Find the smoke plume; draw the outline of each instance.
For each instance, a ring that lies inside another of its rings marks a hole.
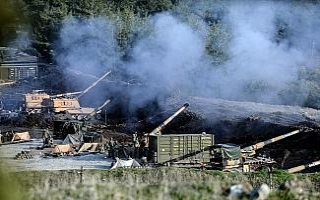
[[[57,58],[56,58],[59,65],[66,73],[73,73],[80,72],[83,74],[88,74],[100,76],[115,66],[115,63],[119,62],[120,55],[115,43],[114,34],[114,26],[110,21],[103,17],[84,19],[80,19],[72,17],[65,19],[62,27],[60,33],[57,52],[58,52]],[[81,79],[77,84],[79,88],[89,84],[91,80]],[[83,82],[79,86],[79,82]]]
[[[200,96],[278,104],[283,103],[281,94],[290,88],[290,84],[298,80],[298,71],[301,66],[313,66],[312,61],[319,52],[320,42],[318,37],[320,22],[318,15],[319,6],[313,4],[269,1],[220,1],[196,3],[192,1],[185,1],[183,5],[189,7],[188,13],[183,13],[183,8],[176,12],[159,13],[146,19],[152,27],[152,31],[140,37],[138,41],[134,41],[130,50],[126,52],[121,52],[116,41],[113,22],[103,17],[84,19],[80,20],[73,18],[66,19],[61,29],[57,60],[60,66],[68,70],[80,71],[84,73],[99,75],[113,67],[117,73],[118,81],[127,81],[131,79],[137,79],[141,84],[133,85],[124,90],[120,87],[114,90],[121,96],[124,92],[129,98],[129,106],[131,110],[142,106],[151,101],[156,100],[161,104],[169,96],[175,94]],[[218,65],[213,64],[212,57],[207,49],[209,41],[219,48],[218,40],[227,45],[223,52],[228,58]],[[222,32],[231,37],[219,38],[221,34],[210,34],[210,30],[218,24]],[[195,19],[201,26],[201,31],[196,30]],[[122,54],[127,54],[126,60],[122,59]],[[193,16],[192,20],[186,16]]]
[[[192,72],[199,67],[202,57],[204,54],[204,41],[186,24],[179,21],[171,15],[167,13],[163,14],[158,14],[152,18],[154,29],[153,33],[147,37],[139,41],[133,49],[132,54],[133,59],[131,63],[128,64],[127,68],[130,75],[136,76],[144,83],[144,87],[140,87],[132,91],[132,102],[133,106],[138,105],[142,105],[146,102],[156,98],[161,99],[175,91],[180,90],[187,93],[192,81],[193,76]]]

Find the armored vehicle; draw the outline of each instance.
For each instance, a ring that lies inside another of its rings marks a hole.
[[[43,108],[43,101],[50,98],[50,95],[49,95],[42,90],[34,90],[30,93],[28,93],[24,95],[24,103],[22,106],[26,112],[31,113],[39,113],[41,112]]]
[[[54,120],[53,123],[53,137],[62,139],[66,137],[69,134],[73,135],[76,134],[81,134],[89,131],[88,128],[88,122],[92,119],[95,114],[100,112],[104,106],[105,107],[112,100],[108,99],[98,108],[93,108],[91,112],[80,119],[74,117],[74,116],[67,114],[56,115]],[[88,137],[91,137],[90,134],[88,134]],[[92,137],[94,136],[93,134]]]
[[[46,93],[42,90],[35,90],[30,93],[24,94],[24,102],[22,106],[27,113],[41,113],[45,112],[45,113],[49,112],[58,113],[66,112],[71,115],[84,116],[93,112],[95,108],[87,108],[81,107],[79,102],[79,98],[85,94],[112,72],[110,71],[106,73],[87,88],[85,90],[77,92],[63,93],[62,94],[50,95]]]
[[[225,171],[235,171],[250,172],[262,167],[267,167],[272,166],[277,163],[272,158],[265,156],[256,156],[256,150],[262,149],[266,145],[270,144],[299,133],[303,131],[303,129],[290,132],[243,148],[241,146],[234,144],[215,144],[214,135],[205,133],[205,132],[197,134],[161,134],[162,129],[178,115],[186,109],[190,105],[186,102],[182,107],[166,120],[148,134],[144,135],[144,138],[140,138],[139,142],[134,141],[135,145],[135,149],[134,152],[140,152],[135,154],[134,158],[146,160],[148,164],[155,165],[170,165],[194,167],[202,167],[210,169],[217,169]],[[137,141],[136,137],[133,138]]]

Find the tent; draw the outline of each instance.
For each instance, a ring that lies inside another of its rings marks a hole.
[[[122,160],[118,158],[116,158],[116,162],[111,168],[111,169],[120,168],[138,168],[142,166],[134,159],[124,160]]]
[[[62,145],[56,145],[52,151],[52,154],[63,153],[68,153],[73,152],[73,149],[70,144],[64,144]]]
[[[18,133],[14,133],[12,140],[13,141],[26,140],[30,140],[31,138],[30,134],[28,133],[30,132],[22,132]]]
[[[96,152],[101,150],[102,149],[102,145],[99,143],[84,143],[81,147],[78,152]]]
[[[66,144],[79,145],[83,142],[83,135],[81,134],[68,134],[64,140],[62,144]]]

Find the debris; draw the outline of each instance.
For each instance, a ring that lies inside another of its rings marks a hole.
[[[307,185],[311,183],[305,183],[296,179],[294,180],[288,180],[284,183],[281,185],[280,185],[279,189],[282,190],[287,191],[291,193],[295,196],[295,199],[307,199],[308,195],[306,189],[308,186]]]
[[[259,186],[261,187],[256,188],[252,191],[250,195],[250,199],[255,200],[266,200],[268,197],[271,191],[270,187],[267,184],[263,183],[263,184]]]
[[[242,199],[246,198],[247,199],[250,195],[252,188],[252,186],[248,183],[246,184],[239,184],[231,186],[227,191],[227,194],[228,198],[233,199]]]
[[[21,153],[18,153],[15,157],[14,159],[20,160],[23,159],[30,159],[34,157],[29,153],[31,152],[27,151],[21,151]]]

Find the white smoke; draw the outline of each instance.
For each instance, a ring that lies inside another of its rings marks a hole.
[[[138,77],[146,85],[142,89],[141,87],[133,91],[133,104],[142,104],[155,98],[162,98],[164,94],[171,94],[178,89],[179,90],[188,90],[190,87],[190,82],[193,76],[192,72],[198,67],[204,53],[204,42],[188,25],[181,22],[168,13],[158,14],[152,18],[154,29],[153,33],[145,38],[139,41],[133,49],[132,55],[133,59],[131,63],[129,63],[127,67],[130,74]]]
[[[276,42],[275,37],[277,33],[277,28],[275,23],[276,18],[280,11],[279,6],[282,12],[283,10],[282,4],[266,2],[254,2],[250,1],[250,4],[240,3],[230,4],[227,19],[233,31],[233,37],[231,41],[230,56],[231,59],[223,66],[224,70],[224,74],[218,73],[219,77],[216,76],[214,81],[220,86],[220,94],[225,98],[251,100],[272,103],[281,103],[278,93],[287,88],[289,83],[297,79],[297,71],[300,65],[305,62],[305,58],[301,49],[297,46],[289,46],[285,44]]]
[[[282,104],[281,92],[287,90],[291,83],[298,80],[298,71],[301,66],[307,64],[312,54],[318,54],[320,42],[317,34],[320,30],[320,20],[314,16],[318,16],[317,9],[310,4],[297,4],[288,2],[262,1],[225,1],[223,5],[204,0],[203,4],[194,2],[184,5],[190,6],[191,17],[182,16],[184,8],[174,13],[161,13],[149,18],[152,30],[144,36],[140,35],[138,41],[134,41],[127,60],[121,60],[121,53],[114,36],[114,26],[110,20],[101,17],[82,20],[72,18],[66,19],[60,33],[59,52],[57,59],[60,66],[86,73],[100,74],[118,63],[122,63],[118,69],[121,74],[118,78],[123,81],[133,77],[138,79],[143,85],[139,85],[120,92],[124,92],[129,96],[131,109],[142,106],[149,101],[156,99],[160,102],[169,95],[178,92],[185,95],[196,95],[237,100],[243,100]],[[219,66],[214,66],[206,52],[206,43],[210,37],[218,37],[218,35],[208,35],[210,23],[221,23],[230,36],[228,43],[229,48],[225,49],[228,59]],[[283,28],[283,38],[278,38],[280,24]],[[195,29],[201,27],[201,31]]]
[[[60,39],[58,43],[57,58],[58,65],[67,71],[72,72],[72,70],[79,71],[85,74],[92,74],[98,76],[100,76],[114,67],[117,62],[119,62],[120,56],[114,36],[114,26],[107,18],[99,17],[84,19],[80,19],[71,17],[66,19],[65,19],[60,32]],[[93,80],[80,80],[85,82],[78,87],[90,84],[86,82]]]

